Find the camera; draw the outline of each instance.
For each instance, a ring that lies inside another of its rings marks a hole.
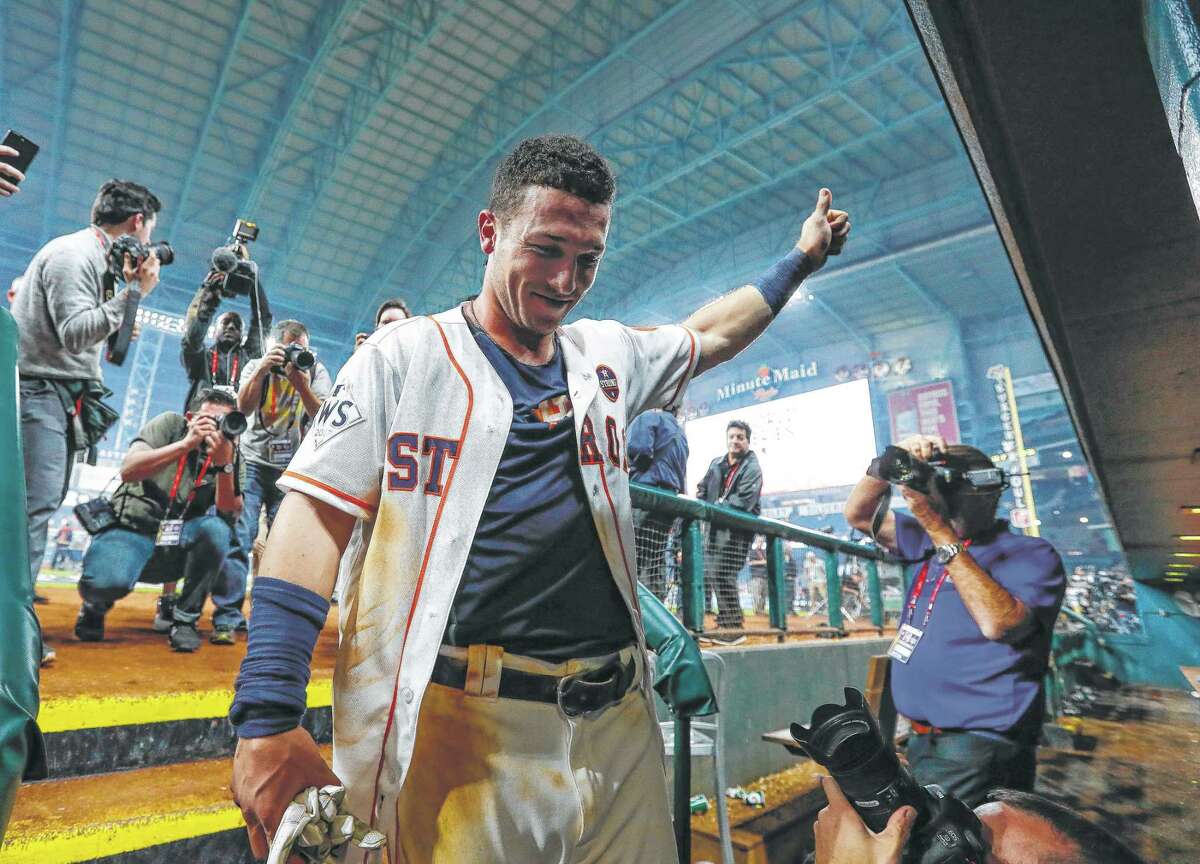
[[[117,516],[111,502],[107,497],[99,496],[78,504],[72,509],[77,520],[88,534],[94,536],[118,524]]]
[[[998,492],[1008,488],[1009,483],[1003,471],[994,467],[962,470],[951,465],[946,457],[939,453],[932,462],[922,461],[903,448],[888,445],[876,461],[872,473],[888,483],[905,486],[923,494],[929,494],[935,482],[943,493],[951,493],[964,484],[979,492]]]
[[[237,410],[233,410],[224,415],[220,422],[219,428],[221,433],[227,440],[232,441],[245,432],[248,426],[248,421],[245,414]]]
[[[134,235],[125,234],[117,238],[108,251],[108,262],[110,270],[116,278],[123,278],[125,256],[129,255],[135,269],[141,266],[152,252],[156,255],[161,266],[168,266],[174,262],[174,252],[167,240],[149,244],[142,244]]]
[[[814,709],[809,728],[795,722],[790,726],[793,739],[812,759],[827,769],[871,831],[882,832],[895,810],[911,805],[917,812],[917,819],[902,858],[903,864],[983,864],[989,852],[980,821],[971,809],[936,785],[919,786],[907,768],[901,765],[890,742],[885,741],[862,693],[848,686],[844,691],[845,705],[825,704]]]
[[[212,268],[205,280],[205,285],[215,285],[226,298],[250,295],[258,281],[257,264],[250,259],[248,244],[258,238],[259,229],[255,223],[242,219],[237,219],[233,231],[225,245],[215,248],[211,257]]]
[[[285,358],[284,363],[273,367],[271,371],[278,375],[284,375],[286,364],[292,364],[300,371],[307,371],[313,368],[316,362],[314,353],[297,343],[293,342],[283,346]]]
[[[905,486],[927,495],[931,490],[932,483],[937,473],[932,465],[917,458],[901,447],[887,446],[879,459],[879,472],[882,479],[892,484]]]

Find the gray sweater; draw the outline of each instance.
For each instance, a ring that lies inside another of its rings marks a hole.
[[[100,364],[104,340],[120,327],[127,289],[121,289],[112,300],[102,303],[102,277],[107,268],[105,255],[112,239],[96,228],[88,228],[53,239],[37,252],[19,283],[11,310],[19,330],[18,368],[21,375],[65,380],[80,379],[102,380]]]

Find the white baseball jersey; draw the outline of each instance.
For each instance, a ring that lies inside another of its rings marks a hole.
[[[350,359],[279,485],[311,496],[361,519],[363,541],[338,604],[341,636],[334,682],[334,770],[347,786],[347,807],[395,838],[396,800],[412,758],[418,714],[478,524],[509,434],[514,409],[507,388],[479,348],[459,308],[430,317],[407,319],[376,332]],[[636,570],[624,438],[627,420],[648,409],[673,405],[679,400],[699,361],[699,337],[683,326],[636,329],[611,321],[582,320],[561,328],[560,335],[580,457],[580,469],[601,544],[611,572],[631,612],[640,652],[646,650],[636,592]],[[643,680],[646,707],[654,715],[649,680]]]

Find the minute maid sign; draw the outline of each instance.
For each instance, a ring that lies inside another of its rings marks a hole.
[[[729,383],[718,387],[715,395],[718,401],[725,400],[744,393],[752,393],[755,399],[763,401],[773,398],[779,393],[778,385],[818,376],[818,366],[816,361],[811,361],[806,364],[773,368],[764,365],[758,369],[754,377],[741,381]]]

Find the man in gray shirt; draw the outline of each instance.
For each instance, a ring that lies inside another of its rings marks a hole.
[[[128,288],[120,289],[109,300],[104,297],[103,280],[113,240],[127,233],[148,244],[161,206],[159,199],[143,186],[127,181],[109,180],[99,190],[87,228],[55,238],[36,253],[21,280],[11,308],[19,330],[18,366],[20,375],[21,430],[25,472],[29,539],[29,579],[35,583],[45,547],[49,520],[64,499],[74,455],[83,445],[76,435],[78,404],[67,397],[91,382],[102,382],[100,363],[103,341],[121,326]],[[137,281],[145,298],[159,282],[159,261],[152,252],[135,270],[126,256],[124,282]],[[43,644],[43,665],[53,659],[53,653]]]
[[[301,368],[288,358],[288,350],[298,347],[308,350],[309,338],[307,328],[295,319],[277,322],[273,330],[274,344],[260,360],[250,360],[242,374],[238,398],[239,408],[248,417],[249,425],[240,440],[241,454],[245,464],[245,483],[243,489],[243,509],[237,525],[237,540],[243,549],[251,550],[258,535],[260,512],[265,505],[268,529],[271,525],[284,495],[276,484],[299,446],[302,436],[332,389],[332,378],[324,365],[317,361],[308,369]],[[244,628],[244,618],[236,624],[232,619],[240,610],[244,600],[247,568],[246,559],[231,557],[225,560],[217,585],[220,602],[211,639],[214,644],[233,644],[235,630]]]

